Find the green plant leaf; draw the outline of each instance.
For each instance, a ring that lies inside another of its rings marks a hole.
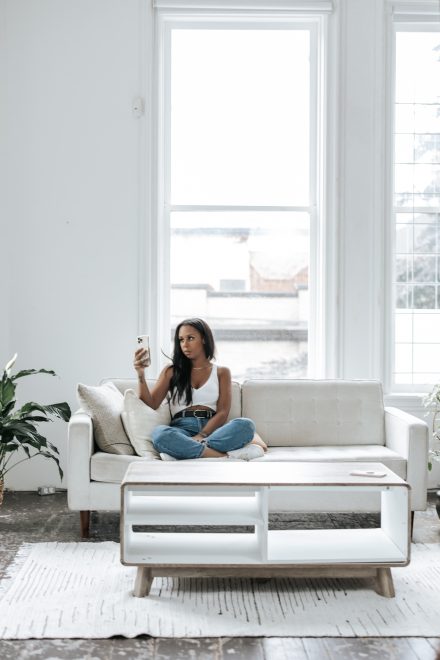
[[[23,406],[18,412],[20,416],[23,414],[27,415],[32,412],[38,411],[44,414],[53,415],[60,418],[64,421],[69,421],[71,415],[71,411],[69,405],[65,402],[48,405],[41,405],[34,402],[29,402]]]
[[[71,411],[70,407],[67,402],[59,402],[61,403],[55,403],[45,407],[48,413],[48,414],[52,414],[60,418],[64,421],[69,421],[71,416]]]
[[[30,440],[37,443],[42,446],[47,447],[47,441],[45,437],[41,435],[35,430],[27,433],[20,434],[20,433],[16,434],[16,437],[20,439],[23,442]]]
[[[8,442],[12,441],[14,435],[13,433],[3,429],[1,425],[0,426],[0,449],[3,444],[7,444]]]
[[[31,415],[27,416],[18,418],[22,421],[25,421],[30,420],[34,422],[49,422],[53,421],[46,417],[40,416],[34,416]]]
[[[6,444],[2,444],[1,449],[2,452],[6,452],[9,453],[17,450],[18,449],[18,445],[13,443],[10,443]]]
[[[57,447],[51,443],[52,442],[47,441],[47,445],[50,449],[59,454],[59,451]]]
[[[13,435],[20,446],[27,444],[39,450],[42,447],[47,447],[47,441],[45,437],[41,435],[34,429],[23,428],[20,428],[12,430]]]
[[[9,378],[13,381],[17,380],[17,379],[25,376],[37,374],[42,373],[44,373],[55,376],[56,374],[53,370],[39,369],[40,370],[31,369],[29,370],[23,370],[12,376]]]
[[[14,399],[8,403],[0,412],[0,418],[5,418],[10,415],[14,408],[15,406],[16,402]]]
[[[68,422],[71,416],[71,411],[67,402],[56,403],[48,405],[41,405],[31,401],[24,405],[19,410],[14,412],[16,404],[15,397],[16,383],[18,379],[29,375],[40,374],[57,375],[53,370],[39,369],[20,370],[15,376],[10,374],[16,355],[13,360],[8,365],[9,369],[4,371],[0,381],[0,476],[4,476],[16,464],[6,467],[10,454],[22,448],[27,458],[18,461],[30,459],[40,454],[56,462],[61,479],[63,479],[63,474],[58,457],[59,451],[57,447],[51,443],[37,431],[38,424],[53,421],[50,417],[56,417]],[[33,448],[35,452],[31,453]]]
[[[3,428],[9,431],[14,433],[14,435],[18,433],[24,434],[35,433],[37,428],[29,422],[20,420],[12,419],[3,424]]]
[[[38,452],[43,456],[49,458],[55,461],[57,465],[61,480],[63,479],[63,472],[60,466],[60,463],[57,457],[53,456],[51,453],[43,451],[40,451],[42,452]]]
[[[4,379],[4,377],[0,383],[0,407],[2,410],[13,400],[15,393],[15,387],[11,379],[8,378]]]
[[[47,447],[47,439],[43,436],[39,434],[35,433],[37,434],[34,434],[34,439],[38,441],[43,447]]]
[[[34,448],[36,449],[40,449],[41,445],[41,443],[36,439],[32,436],[28,435],[15,435],[16,439],[18,442],[20,447],[24,447],[25,445],[29,445]]]

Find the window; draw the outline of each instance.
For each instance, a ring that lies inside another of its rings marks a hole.
[[[159,221],[169,250],[169,306],[164,308],[171,337],[179,320],[193,316],[205,318],[215,333],[219,364],[229,365],[235,379],[270,377],[305,377],[309,373],[310,337],[316,330],[313,324],[318,273],[315,254],[320,229],[318,136],[321,117],[319,102],[322,80],[319,55],[322,37],[319,19],[289,18],[279,22],[267,16],[262,20],[227,17],[207,20],[206,16],[183,21],[173,17],[162,22],[162,71],[159,87],[162,91],[160,160],[163,186],[158,206]]]
[[[393,206],[395,233],[394,285],[395,351],[393,381],[397,389],[420,389],[438,381],[440,373],[440,30],[438,25],[407,24],[397,25],[395,39],[394,161],[394,181]]]

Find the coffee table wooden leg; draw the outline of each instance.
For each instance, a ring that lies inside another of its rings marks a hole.
[[[377,592],[381,595],[385,597],[391,598],[395,597],[395,593],[392,576],[390,568],[378,568],[376,572]]]
[[[138,597],[143,597],[149,594],[153,579],[152,573],[151,569],[142,566],[137,567],[137,573],[136,575],[133,596]]]

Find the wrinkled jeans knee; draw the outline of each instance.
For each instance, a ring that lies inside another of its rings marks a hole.
[[[154,448],[160,453],[165,453],[170,455],[179,460],[199,458],[204,450],[204,445],[192,439],[190,434],[178,428],[164,425],[159,425],[152,431],[152,440]]]
[[[207,439],[207,446],[220,452],[227,452],[233,450],[242,448],[252,440],[255,432],[255,424],[250,418],[237,418],[230,421],[212,433]]]

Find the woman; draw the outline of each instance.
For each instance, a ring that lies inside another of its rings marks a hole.
[[[159,425],[153,432],[153,444],[165,460],[170,458],[179,459],[226,457],[249,460],[262,456],[267,446],[255,432],[255,422],[246,418],[238,418],[227,422],[231,404],[231,373],[226,367],[218,367],[211,362],[215,354],[215,345],[211,329],[203,320],[194,318],[183,321],[176,327],[172,365],[165,367],[151,391],[147,385],[144,373],[147,352],[145,348],[138,349],[135,354],[134,364],[139,380],[139,398],[151,408],[157,409],[168,394],[172,419],[169,426]]]

